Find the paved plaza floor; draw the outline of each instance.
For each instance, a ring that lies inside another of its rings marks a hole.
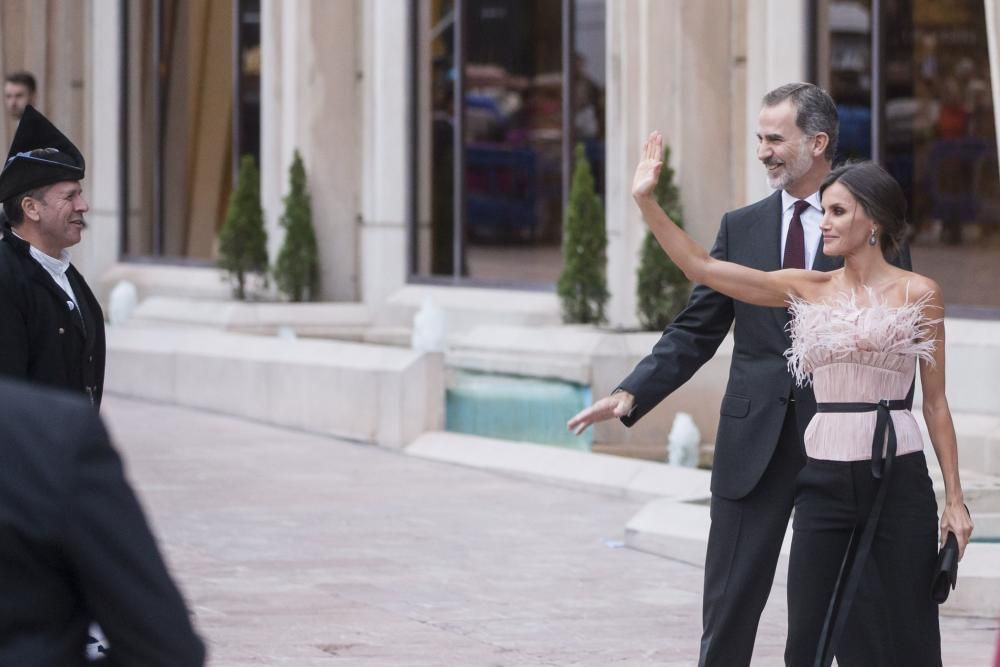
[[[172,567],[196,616],[196,625],[211,647],[210,664],[218,667],[362,665],[379,666],[696,665],[700,624],[701,569],[621,547],[624,525],[646,499],[428,461],[405,454],[186,409],[109,397],[103,411]],[[947,667],[990,666],[998,626],[995,619],[943,618]],[[781,665],[785,622],[784,588],[779,581],[761,623],[753,665]]]

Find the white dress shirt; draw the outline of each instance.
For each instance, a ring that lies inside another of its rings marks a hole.
[[[815,260],[821,237],[820,225],[823,215],[818,191],[804,199],[811,205],[799,216],[803,226],[805,251],[804,266],[811,269]],[[782,199],[781,258],[784,258],[785,247],[787,236],[794,210],[794,205],[799,199],[782,190]]]
[[[70,256],[68,250],[63,250],[59,258],[52,257],[29,244],[30,255],[46,270],[56,283],[66,294],[70,299],[66,305],[70,311],[78,308],[77,300],[66,274],[70,264]],[[15,233],[18,238],[24,239]]]

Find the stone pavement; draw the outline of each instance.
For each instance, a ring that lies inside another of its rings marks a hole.
[[[418,459],[405,454],[191,410],[112,397],[106,399],[104,413],[174,571],[193,608],[216,667],[363,665],[375,666],[696,665],[700,623],[700,568],[620,547],[624,525],[648,499]],[[947,667],[979,667],[990,664],[997,627],[995,619],[942,619]],[[754,665],[780,665],[784,634],[784,588],[777,584],[761,624]]]

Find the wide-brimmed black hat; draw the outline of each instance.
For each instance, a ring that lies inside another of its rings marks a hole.
[[[43,115],[29,104],[25,109],[14,136],[6,161],[0,174],[0,202],[4,202],[11,198],[37,188],[64,181],[77,181],[84,178],[85,166],[84,158],[76,146]]]

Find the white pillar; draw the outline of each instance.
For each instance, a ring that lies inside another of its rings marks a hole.
[[[1000,43],[997,42],[1000,38],[1000,0],[984,0],[986,15],[986,30],[988,39],[991,83],[996,127],[1000,129]],[[998,150],[1000,150],[1000,133],[997,132]]]
[[[757,142],[754,131],[759,113],[761,99],[769,91],[786,83],[805,80],[809,48],[813,48],[809,37],[804,0],[748,0],[747,17],[747,40],[746,115],[749,123],[744,141],[745,155],[746,198],[748,203],[768,196],[771,192],[766,182],[764,172],[756,157]]]
[[[735,163],[742,158],[743,136],[732,137],[733,127],[744,127],[742,39],[731,39],[731,31],[742,28],[742,14],[732,2],[695,3],[682,0],[645,0],[637,2],[607,2],[607,178],[606,215],[608,235],[609,323],[619,328],[636,325],[636,290],[639,249],[647,230],[630,195],[631,179],[643,140],[652,129],[662,130],[671,149],[671,162],[684,207],[686,229],[704,246],[712,245],[722,213],[737,204],[736,193],[742,193],[742,184],[736,184],[736,175],[743,172]]]
[[[298,3],[283,3],[278,0],[261,0],[261,138],[261,161],[260,168],[261,200],[268,239],[268,257],[274,262],[284,236],[278,222],[282,209],[282,196],[287,189],[287,167],[290,157],[284,154],[282,137],[289,133],[284,130],[286,116],[292,115],[293,108],[286,114],[284,110],[294,104],[294,100],[286,100],[283,87],[286,55],[282,48],[285,16],[291,14]]]
[[[82,272],[98,298],[106,303],[106,296],[99,288],[99,278],[115,264],[119,255],[121,213],[119,209],[120,169],[119,105],[121,94],[119,66],[121,56],[120,31],[120,2],[89,2],[85,16],[88,26],[85,48],[86,54],[85,136],[84,144],[89,147],[89,154],[85,155],[87,166],[83,187],[90,209],[86,217],[89,226],[80,245],[71,250],[74,263]]]
[[[410,164],[406,160],[410,138],[408,123],[409,5],[393,0],[370,0],[362,4],[361,43],[361,157],[361,298],[378,311],[392,293],[405,285],[408,246],[407,209]]]
[[[301,154],[306,172],[319,251],[321,297],[331,301],[353,301],[359,299],[358,250],[358,136],[360,129],[356,61],[358,50],[357,3],[308,0],[289,2],[262,1],[262,63],[261,190],[268,235],[269,258],[275,262],[285,235],[279,223],[289,185],[289,168],[296,150]]]

